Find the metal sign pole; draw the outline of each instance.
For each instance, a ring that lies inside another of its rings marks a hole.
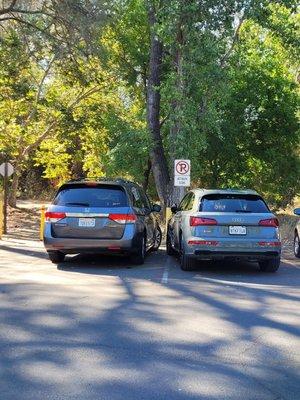
[[[7,216],[8,198],[8,165],[7,161],[5,161],[4,174],[4,205],[3,214],[4,218],[3,231],[4,234],[7,234]]]

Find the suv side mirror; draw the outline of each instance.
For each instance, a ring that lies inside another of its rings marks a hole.
[[[158,212],[158,214],[161,210],[161,206],[157,204],[153,204],[152,207],[152,212]]]
[[[294,214],[300,216],[300,208],[296,208],[295,210],[294,208]]]
[[[171,207],[171,211],[174,215],[178,210],[179,212],[179,209],[177,205],[178,204],[173,204]]]

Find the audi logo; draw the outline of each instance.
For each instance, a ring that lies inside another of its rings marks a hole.
[[[239,223],[243,222],[243,219],[241,218],[233,218],[232,221],[235,222],[241,222]]]

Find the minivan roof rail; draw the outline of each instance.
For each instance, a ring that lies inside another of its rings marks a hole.
[[[135,184],[135,183],[129,180],[125,179],[121,177],[112,178],[108,177],[87,177],[81,176],[83,177],[74,178],[67,181],[66,183],[77,182],[83,182],[88,181],[86,182],[93,181],[97,181],[102,182],[100,181],[107,182],[111,182],[130,183]]]

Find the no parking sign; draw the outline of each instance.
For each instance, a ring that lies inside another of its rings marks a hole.
[[[174,163],[174,185],[177,186],[181,186],[186,187],[190,186],[190,178],[191,164],[190,160],[175,160]]]

